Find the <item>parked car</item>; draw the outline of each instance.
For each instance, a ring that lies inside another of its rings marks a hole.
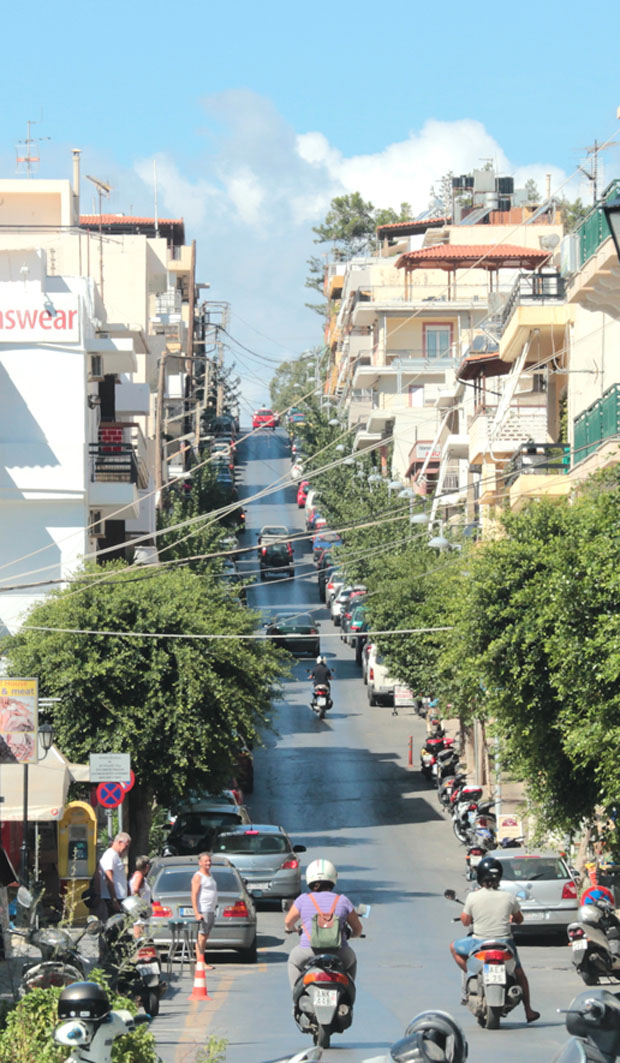
[[[237,497],[237,487],[233,476],[228,469],[220,467],[216,472],[215,481],[218,486],[229,493],[233,497]]]
[[[343,613],[352,595],[357,592],[366,592],[366,587],[361,584],[342,586],[341,589],[333,599],[330,608],[333,623],[337,626],[340,626]]]
[[[213,855],[211,872],[218,886],[218,901],[214,925],[209,935],[208,950],[221,950],[232,949],[238,951],[242,962],[255,963],[257,956],[257,918],[254,903],[234,865],[222,856]],[[152,892],[152,915],[149,926],[154,943],[163,951],[169,950],[172,938],[169,920],[180,919],[191,926],[195,926],[195,918],[191,903],[191,880],[197,869],[196,856],[157,857],[153,862],[148,877],[148,882]]]
[[[394,690],[396,683],[395,679],[390,676],[382,656],[379,652],[376,645],[373,645],[368,657],[367,682],[368,701],[371,706],[375,706],[381,703],[389,705],[394,705]]]
[[[172,828],[164,846],[174,855],[194,855],[211,848],[215,836],[218,830],[224,827],[228,828],[249,823],[250,817],[244,805],[226,805],[219,801],[205,800],[196,800],[179,809]]]
[[[340,627],[341,625],[341,637],[345,643],[349,642],[348,635],[354,609],[360,604],[360,600],[366,595],[367,591],[365,587],[360,586],[354,588],[346,601],[341,606]]]
[[[339,592],[344,585],[344,573],[336,568],[332,568],[328,576],[326,584],[326,595],[325,600],[329,607],[333,599]]]
[[[320,654],[320,644],[319,627],[310,614],[303,612],[288,612],[277,615],[265,625],[267,635],[274,640],[275,644],[284,648],[294,655],[316,657]]]
[[[358,638],[367,630],[367,607],[363,604],[359,604],[358,600],[352,599],[351,615],[345,629],[346,633],[343,640],[351,646],[356,646]]]
[[[246,589],[243,578],[235,561],[231,558],[226,558],[222,564],[222,569],[221,578],[227,582],[236,593],[239,599],[244,602],[246,601]]]
[[[274,429],[276,428],[276,419],[272,410],[263,406],[255,411],[252,418],[252,428],[253,430],[264,427]]]
[[[291,407],[287,416],[287,420],[289,431],[297,425],[305,423],[305,415],[303,411],[297,407]]]
[[[374,645],[371,641],[366,641],[362,651],[361,659],[362,677],[364,684],[367,684],[368,680],[368,664],[370,653]]]
[[[564,942],[567,925],[577,919],[578,895],[576,883],[564,858],[556,852],[546,850],[529,852],[524,849],[504,849],[500,848],[486,854],[501,861],[503,874],[500,888],[517,896],[524,918],[524,923],[514,926],[513,931],[518,937],[540,934],[564,932]]]
[[[326,588],[330,572],[333,570],[333,567],[329,551],[323,551],[317,562],[317,577],[320,601],[326,602]]]
[[[215,852],[231,861],[240,873],[251,895],[256,899],[282,899],[295,898],[301,891],[301,874],[298,854],[307,851],[304,845],[293,845],[283,828],[279,826],[259,824],[251,824],[245,827],[236,828],[219,834],[215,846]]]
[[[260,579],[265,580],[268,576],[277,575],[284,575],[287,577],[294,577],[295,573],[292,555],[289,549],[291,544],[274,542],[262,546],[260,550]]]
[[[291,477],[293,481],[297,482],[303,478],[304,470],[304,464],[300,461],[296,460],[291,468]]]
[[[342,540],[340,536],[337,532],[321,529],[321,531],[314,536],[312,540],[313,559],[316,565],[318,561],[321,551],[342,545]]]
[[[299,455],[303,453],[304,445],[304,440],[297,436],[294,436],[291,441],[291,455],[294,457]]]
[[[298,508],[304,508],[306,500],[310,485],[308,480],[302,480],[299,485],[297,489],[297,504]]]

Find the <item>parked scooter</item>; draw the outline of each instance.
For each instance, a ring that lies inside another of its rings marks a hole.
[[[597,985],[601,977],[620,980],[620,922],[615,914],[612,902],[605,897],[589,899],[588,903],[582,904],[578,911],[578,920],[568,925],[567,931],[572,953],[572,960],[577,972],[586,985]]]
[[[148,935],[148,920],[152,912],[151,906],[135,895],[121,901],[123,912],[113,915],[107,919],[101,930],[100,943],[100,964],[110,980],[110,986],[121,994],[139,1002],[147,1014],[154,1018],[159,1012],[159,1003],[166,986],[161,977],[161,960],[158,949]],[[132,927],[138,920],[144,930],[142,936],[135,938]]]
[[[342,960],[336,954],[326,952],[316,954],[307,960],[293,989],[294,1019],[301,1032],[312,1035],[314,1044],[322,1048],[329,1047],[332,1034],[343,1032],[351,1026],[356,992],[355,985]],[[370,906],[358,905],[355,910],[360,917],[367,918],[370,912]],[[348,937],[349,928],[345,924],[344,933]],[[287,933],[301,932],[300,927]]]
[[[556,1058],[554,1063],[613,1063],[620,1055],[620,1001],[617,995],[601,988],[582,993],[574,998],[569,1007],[565,1012],[567,1031],[574,1036],[567,1043]]]
[[[481,942],[467,960],[467,971],[464,977],[464,994],[468,1008],[474,1015],[480,1025],[488,1029],[498,1029],[502,1018],[515,1008],[522,1000],[522,990],[515,978],[516,962],[514,950],[508,942],[489,939]],[[462,904],[452,889],[443,891],[446,899]]]
[[[19,887],[17,894],[17,901],[20,906],[28,910],[28,930],[12,930],[13,934],[22,938],[41,952],[41,961],[29,961],[24,964],[18,989],[19,997],[23,996],[32,989],[67,986],[84,978],[84,961],[78,949],[79,943],[85,935],[99,934],[101,923],[95,916],[90,916],[84,929],[75,940],[67,930],[59,927],[36,927],[36,916],[38,903],[27,888]]]
[[[431,734],[426,740],[420,752],[420,763],[421,771],[427,779],[431,780],[437,777],[438,773],[438,758],[441,753],[446,750],[451,750],[455,739],[446,737],[443,733],[441,735],[435,734]]]
[[[53,1036],[55,1043],[73,1048],[65,1063],[110,1063],[114,1040],[130,1032],[141,1022],[148,1022],[148,1016],[133,1016],[126,1010],[111,1010],[107,994],[101,986],[92,982],[79,981],[62,990],[58,1002],[58,1016],[60,1023],[54,1030]]]

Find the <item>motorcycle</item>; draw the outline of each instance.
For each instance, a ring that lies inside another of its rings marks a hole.
[[[464,785],[456,797],[452,807],[453,827],[454,834],[461,844],[467,845],[470,839],[470,832],[479,809],[479,802],[482,795],[482,788],[478,786]]]
[[[601,977],[620,980],[620,922],[615,914],[612,903],[602,898],[587,904],[582,904],[578,911],[578,920],[568,925],[567,931],[572,953],[572,962],[577,972],[586,985],[597,985]]]
[[[573,1036],[556,1057],[555,1063],[613,1063],[620,1054],[620,1001],[617,995],[602,989],[597,989],[574,997],[569,1008],[564,1011],[567,1030]]]
[[[464,994],[467,1006],[476,1018],[479,1024],[487,1029],[498,1029],[502,1018],[515,1008],[522,1000],[522,990],[515,977],[516,961],[513,947],[506,942],[490,939],[481,942],[467,959],[467,970],[464,976]],[[461,904],[453,890],[444,890],[445,899]]]
[[[312,711],[317,715],[319,719],[323,719],[326,713],[333,705],[333,701],[330,694],[330,685],[326,683],[324,684],[318,684],[314,686],[310,704]]]
[[[426,740],[420,752],[420,765],[423,775],[430,780],[438,776],[438,757],[440,753],[447,750],[451,750],[454,742],[454,738],[449,738],[444,735],[430,735]]]
[[[148,1016],[133,1016],[126,1010],[111,1010],[105,990],[96,983],[80,981],[63,989],[58,999],[58,1017],[60,1022],[53,1031],[53,1039],[58,1044],[73,1048],[65,1063],[110,1063],[114,1040],[132,1031],[136,1025],[149,1021]]]
[[[293,989],[294,1018],[299,1030],[312,1036],[314,1044],[322,1048],[329,1048],[332,1033],[342,1033],[351,1026],[356,992],[353,980],[339,956],[325,952],[308,958]],[[367,918],[370,912],[370,906],[358,905],[355,910],[360,917]],[[301,927],[286,933],[301,933]],[[345,925],[344,932],[347,937],[349,928]]]
[[[110,986],[121,994],[139,1002],[147,1014],[154,1018],[159,1012],[159,1001],[167,986],[161,977],[161,960],[159,952],[153,941],[147,937],[148,919],[152,912],[151,906],[135,895],[121,901],[123,912],[110,916],[100,930],[100,964],[110,980]],[[133,932],[133,927],[136,920],[143,927],[143,936],[136,938]]]
[[[63,987],[82,980],[84,976],[84,961],[78,950],[79,943],[85,935],[93,935],[99,933],[102,923],[94,916],[89,916],[85,927],[81,934],[74,940],[68,930],[57,927],[47,927],[37,928],[36,923],[36,911],[38,906],[29,890],[20,886],[17,895],[17,901],[20,906],[29,910],[27,930],[12,929],[13,934],[22,938],[41,952],[41,961],[24,963],[18,990],[19,997],[23,997],[26,993],[35,988]]]

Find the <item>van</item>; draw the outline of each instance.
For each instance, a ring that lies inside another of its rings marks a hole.
[[[392,706],[394,705],[394,692],[396,680],[390,676],[382,656],[374,644],[368,655],[367,670],[367,689],[369,705],[375,706],[381,703]]]

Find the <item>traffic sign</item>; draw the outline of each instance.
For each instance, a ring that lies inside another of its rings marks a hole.
[[[129,792],[133,787],[135,783],[135,775],[133,771],[134,770],[130,770],[129,779],[124,781],[121,781],[120,785],[122,786],[124,793]]]
[[[97,799],[100,805],[105,808],[110,809],[116,808],[122,803],[124,796],[124,791],[121,783],[115,782],[101,782],[97,788]]]
[[[115,781],[120,782],[130,778],[130,753],[91,753],[89,758],[90,764],[90,782],[98,782]]]

